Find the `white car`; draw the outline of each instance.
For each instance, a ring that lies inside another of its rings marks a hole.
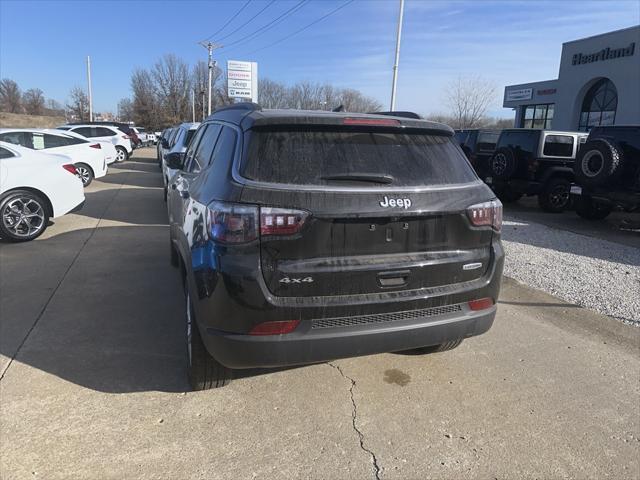
[[[99,143],[102,151],[104,155],[104,159],[107,166],[117,161],[117,151],[115,147],[112,143],[108,141],[89,139],[71,131],[67,131],[63,134],[86,140]],[[57,129],[54,129],[53,132],[61,132]]]
[[[77,176],[75,167],[69,158],[63,155],[49,154],[0,141],[0,236],[11,241],[26,241],[35,239],[45,231],[50,218],[58,217],[81,208],[85,200],[82,183]]]
[[[77,125],[64,125],[56,128],[60,130],[70,131],[92,140],[109,142],[113,144],[117,151],[117,162],[122,162],[128,159],[133,150],[132,144],[129,136],[117,127],[109,125]]]
[[[61,154],[70,157],[84,186],[88,186],[94,178],[100,178],[106,175],[107,171],[106,159],[100,142],[91,141],[78,135],[69,135],[65,132],[59,130],[37,129],[12,129],[2,128],[0,132],[0,140],[9,143],[36,150],[46,150],[46,153]]]
[[[144,128],[140,127],[131,127],[132,129],[136,134],[140,140],[142,146],[148,146],[154,142],[155,140],[155,135],[152,133],[147,133]]]

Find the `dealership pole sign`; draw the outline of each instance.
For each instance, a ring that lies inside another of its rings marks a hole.
[[[258,78],[258,68],[256,62],[236,61],[230,59],[227,63],[227,71],[228,97],[236,99],[247,99],[256,103],[258,102],[258,88],[257,84]]]

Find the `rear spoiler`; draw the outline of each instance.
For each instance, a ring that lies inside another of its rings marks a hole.
[[[416,113],[415,112],[405,111],[385,111],[381,112],[368,112],[369,114],[393,116],[414,119],[422,119],[422,117]]]

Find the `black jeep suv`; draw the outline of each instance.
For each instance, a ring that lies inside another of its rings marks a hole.
[[[455,131],[454,138],[460,145],[463,151],[477,173],[482,179],[489,175],[488,166],[488,162],[495,150],[498,139],[500,134],[500,130],[490,129],[462,129]]]
[[[422,120],[378,115],[262,109],[255,104],[241,103],[218,110],[198,128],[186,152],[166,155],[167,165],[178,170],[169,185],[171,263],[180,267],[184,281],[189,378],[194,389],[222,386],[230,379],[231,369],[282,366],[326,361],[338,358],[415,349],[423,353],[451,349],[468,337],[488,331],[495,316],[504,256],[500,240],[502,208],[492,191],[479,180],[452,138],[453,131],[447,126]]]
[[[573,179],[573,164],[581,144],[586,140],[587,134],[583,132],[567,132],[520,128],[503,130],[498,140],[495,151],[488,163],[488,174],[481,176],[504,202],[516,201],[523,195],[537,195],[540,207],[547,212],[561,212],[569,205],[571,183]]]
[[[574,167],[575,180],[578,186],[572,187],[576,212],[582,217],[588,219],[604,219],[615,207],[629,212],[640,210],[640,126],[605,126],[592,128],[587,140],[578,155]]]

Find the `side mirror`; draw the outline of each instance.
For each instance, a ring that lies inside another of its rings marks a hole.
[[[166,149],[169,148],[168,140],[165,138],[163,138],[162,137],[161,142],[162,147]]]
[[[184,168],[185,152],[172,152],[164,155],[165,162],[169,168],[176,170],[181,170]]]

